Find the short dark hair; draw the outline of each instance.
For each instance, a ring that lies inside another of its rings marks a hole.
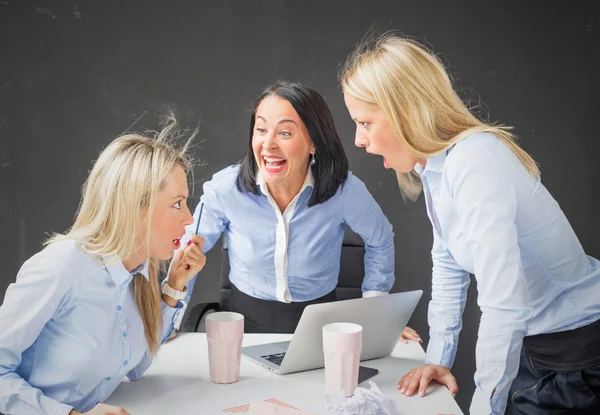
[[[316,163],[308,167],[312,169],[315,182],[313,192],[308,203],[309,207],[325,202],[331,198],[345,182],[348,175],[349,163],[329,109],[323,97],[316,91],[301,84],[284,81],[278,81],[265,89],[256,101],[251,114],[248,147],[241,163],[236,183],[238,190],[245,191],[259,195],[260,193],[256,181],[258,167],[253,152],[252,142],[257,108],[266,97],[277,96],[288,101],[293,107],[306,127],[316,151],[315,157]]]

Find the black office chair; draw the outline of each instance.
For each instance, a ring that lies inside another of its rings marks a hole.
[[[341,255],[340,270],[338,283],[336,290],[337,299],[342,300],[355,298],[359,298],[363,295],[361,288],[364,276],[364,261],[365,249],[363,239],[346,226]],[[223,239],[221,263],[219,298],[218,302],[210,303],[200,303],[192,307],[188,312],[188,316],[182,323],[181,331],[188,332],[205,332],[204,318],[207,314],[218,311],[229,311],[229,300],[231,293],[231,284],[229,280],[230,266],[229,262],[228,249],[226,245],[226,238]]]

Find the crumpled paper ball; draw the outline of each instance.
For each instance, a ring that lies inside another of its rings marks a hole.
[[[394,401],[386,398],[374,382],[369,381],[370,389],[358,387],[352,397],[346,397],[342,395],[325,395],[325,399],[327,408],[330,413],[342,415],[397,415]]]

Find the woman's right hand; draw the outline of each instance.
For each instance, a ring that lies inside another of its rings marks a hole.
[[[78,412],[74,410],[70,411],[69,415],[131,415],[127,411],[122,408],[101,403],[96,405],[93,409],[87,412],[83,413]]]
[[[454,397],[458,390],[458,386],[456,380],[448,368],[442,366],[431,364],[427,364],[410,371],[402,377],[397,386],[401,393],[409,397],[413,395],[417,390],[420,397],[424,396],[429,383],[434,380],[446,386],[452,395]]]

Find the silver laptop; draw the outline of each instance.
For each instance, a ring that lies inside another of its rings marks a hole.
[[[310,305],[305,308],[291,341],[251,346],[242,348],[242,354],[247,358],[267,369],[279,374],[285,374],[325,367],[322,340],[322,327],[326,324],[337,322],[347,322],[359,324],[363,327],[361,361],[379,358],[390,355],[398,341],[401,334],[422,295],[422,290],[413,291],[368,298],[364,298]]]

